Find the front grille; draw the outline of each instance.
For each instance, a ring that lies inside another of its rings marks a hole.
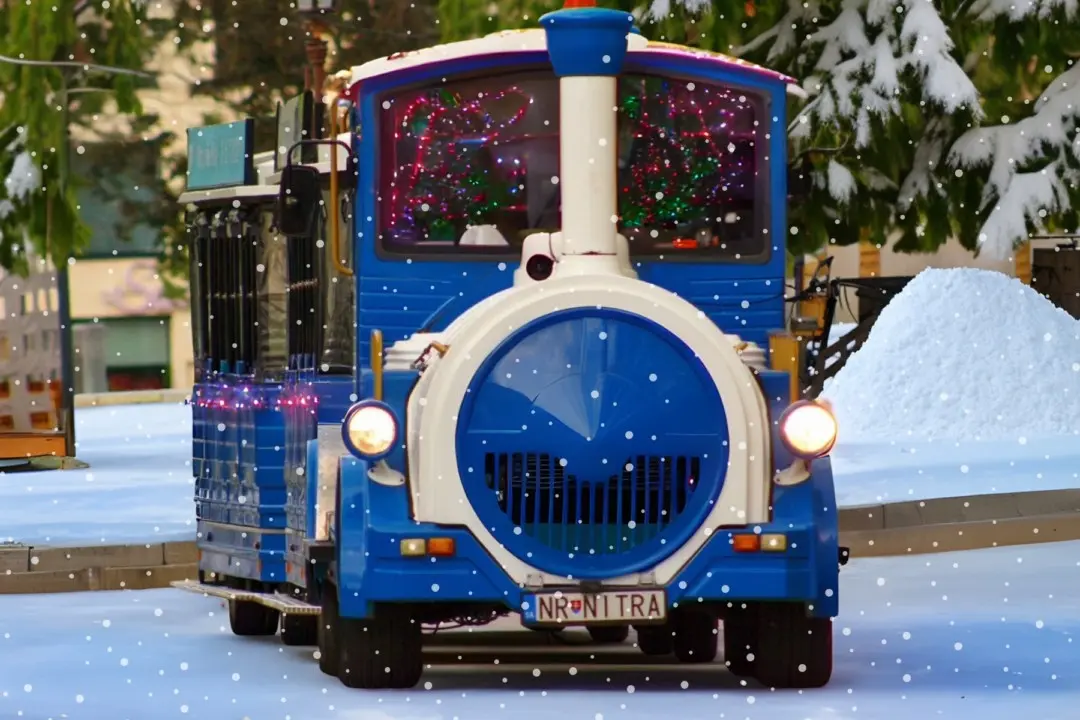
[[[485,457],[485,478],[488,489],[494,493],[499,508],[515,526],[515,533],[523,533],[552,548],[574,554],[609,555],[624,553],[655,538],[676,521],[689,506],[700,477],[700,459],[696,457],[637,456],[625,459],[621,472],[602,478],[579,478],[565,471],[565,464],[558,456],[542,453],[488,453]]]

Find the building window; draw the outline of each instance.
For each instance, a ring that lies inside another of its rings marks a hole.
[[[83,145],[84,153],[73,156],[73,172],[85,183],[78,191],[81,218],[91,230],[91,237],[84,256],[93,258],[156,256],[160,252],[164,211],[159,172],[160,146],[152,142],[100,143]]]
[[[170,388],[170,319],[166,317],[131,317],[101,320],[95,323],[105,329],[100,345],[102,358],[81,357],[82,372],[92,372],[91,368],[103,368],[108,391],[149,390]]]

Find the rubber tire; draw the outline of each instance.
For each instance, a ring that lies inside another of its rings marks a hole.
[[[357,689],[407,689],[416,686],[422,675],[423,669],[421,624],[414,621],[406,609],[391,605],[376,607],[372,618],[364,620],[340,618],[338,635],[340,646],[338,677],[346,687]]]
[[[718,651],[718,620],[713,614],[695,610],[677,612],[673,619],[673,651],[679,662],[696,664],[709,663],[715,661]]]
[[[797,603],[764,604],[758,611],[758,646],[760,651],[756,658],[755,677],[763,684],[776,689],[797,688],[821,688],[831,680],[833,662],[833,624],[830,618],[816,618],[808,616],[804,605]]]
[[[729,672],[738,677],[754,677],[757,646],[757,615],[753,606],[729,608],[723,622],[724,647],[723,654],[724,660]]]
[[[234,635],[241,636],[272,636],[277,633],[281,615],[278,611],[252,601],[236,600],[229,600],[228,605],[229,611],[230,627]]]
[[[671,628],[667,624],[658,626],[644,626],[636,629],[637,635],[637,646],[644,655],[652,657],[668,656],[674,651],[674,639]]]
[[[290,614],[286,613],[281,616],[281,638],[284,645],[289,646],[311,646],[317,644],[318,616]]]
[[[594,625],[586,628],[591,638],[595,643],[602,644],[620,644],[626,641],[629,635],[629,626],[623,625]]]
[[[340,622],[338,607],[337,587],[328,584],[323,590],[322,601],[316,629],[316,642],[319,653],[318,663],[320,671],[329,676],[337,677],[339,673],[340,653],[338,638],[338,627]]]

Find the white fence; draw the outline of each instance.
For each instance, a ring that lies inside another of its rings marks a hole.
[[[31,259],[32,272],[25,278],[0,271],[0,433],[47,431],[57,431],[60,422],[61,380],[60,321],[57,273],[48,263]]]

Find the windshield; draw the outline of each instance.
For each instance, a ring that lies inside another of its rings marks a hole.
[[[516,254],[524,237],[534,232],[560,229],[558,116],[559,106],[558,80],[547,70],[454,81],[381,98],[380,239],[386,251],[403,253],[438,252],[493,254]],[[627,237],[632,255],[684,254],[725,258],[759,256],[766,250],[764,202],[767,192],[763,163],[766,108],[761,97],[737,88],[648,75],[628,75],[620,77],[618,154],[620,231]]]

